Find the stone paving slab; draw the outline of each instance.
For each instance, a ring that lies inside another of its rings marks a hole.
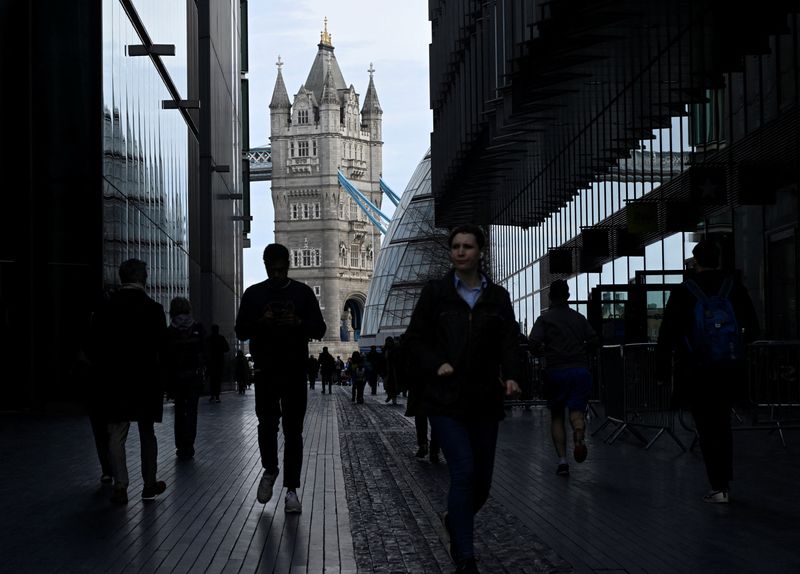
[[[413,457],[417,447],[413,420],[401,416],[405,406],[384,404],[380,394],[361,405],[351,404],[349,394],[340,391],[336,396],[346,493],[357,562],[360,572],[451,572],[453,567],[444,543],[444,536],[438,515],[445,507],[449,479],[446,462],[435,464]],[[549,548],[512,513],[491,497],[475,520],[475,546],[479,567],[484,572],[556,573],[573,572],[572,567]]]

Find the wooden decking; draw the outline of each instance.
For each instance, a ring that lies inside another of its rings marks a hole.
[[[436,513],[444,507],[448,479],[446,464],[434,465],[414,459],[414,431],[402,408],[384,404],[382,393],[357,406],[349,403],[349,388],[336,388],[333,397],[311,390],[305,429],[305,458],[300,495],[305,510],[299,515],[284,515],[280,476],[271,502],[259,505],[254,498],[261,470],[257,444],[253,395],[225,394],[221,404],[201,403],[196,457],[191,463],[176,460],[172,446],[171,407],[165,407],[165,423],[156,427],[159,440],[159,477],[167,481],[168,491],[154,502],[142,503],[136,431],[128,439],[131,502],[124,509],[108,503],[109,487],[102,487],[87,418],[0,415],[0,569],[5,572],[451,572]],[[786,431],[787,447],[775,436],[759,430],[735,433],[736,475],[731,505],[706,505],[700,500],[706,485],[700,453],[684,453],[670,440],[661,439],[649,452],[623,437],[611,446],[593,436],[587,463],[573,464],[570,478],[556,477],[546,411],[514,409],[501,427],[492,498],[476,519],[476,546],[481,572],[800,572],[797,480],[800,475],[800,431]]]

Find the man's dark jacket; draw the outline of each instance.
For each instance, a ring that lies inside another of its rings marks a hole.
[[[429,282],[423,289],[413,313],[403,344],[408,352],[407,358],[420,385],[418,414],[500,419],[504,417],[503,403],[505,390],[502,381],[510,379],[519,381],[520,363],[518,340],[519,331],[508,293],[505,289],[489,281],[472,309],[459,295],[454,286],[454,272],[450,271],[442,279]],[[449,363],[454,369],[453,375],[445,377],[436,376],[437,370],[443,363]]]
[[[109,421],[161,421],[163,410],[164,375],[160,359],[164,344],[167,330],[166,318],[162,305],[150,298],[142,288],[126,286],[114,292],[94,315],[91,330],[91,357],[93,364],[97,365],[100,384],[104,390],[102,400]]]
[[[743,360],[707,367],[698,367],[688,344],[693,332],[697,299],[682,283],[674,289],[669,297],[659,331],[658,346],[659,372],[665,374],[670,372],[670,363],[674,352],[673,401],[677,407],[690,406],[698,400],[732,398],[743,393],[744,378],[746,374]],[[743,331],[743,343],[752,342],[758,335],[758,319],[751,299],[744,286],[735,280],[729,296],[739,329]],[[706,270],[689,276],[708,297],[717,295],[727,274],[718,270]]]
[[[244,292],[237,316],[235,329],[237,337],[243,341],[250,340],[250,351],[255,363],[255,367],[263,372],[277,374],[289,374],[300,376],[305,380],[308,360],[308,340],[313,339],[321,339],[326,331],[326,326],[321,313],[318,301],[312,289],[305,284],[290,279],[284,287],[274,287],[268,280],[251,286]],[[269,306],[276,315],[290,308],[293,314],[300,319],[300,323],[295,325],[271,325],[261,322],[264,312]]]

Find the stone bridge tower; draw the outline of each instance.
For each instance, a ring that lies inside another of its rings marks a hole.
[[[336,59],[326,18],[316,57],[306,80],[290,102],[282,75],[282,62],[278,59],[278,72],[270,106],[272,161],[272,196],[275,214],[275,240],[290,249],[291,277],[310,286],[317,294],[328,329],[323,343],[312,345],[312,352],[317,352],[324,344],[334,354],[346,355],[356,350],[368,287],[380,246],[380,235],[364,213],[338,182],[339,169],[376,207],[381,205],[380,178],[382,174],[382,112],[373,81],[374,71],[370,63],[368,87],[363,105],[359,111],[359,96],[352,84],[347,87]]]

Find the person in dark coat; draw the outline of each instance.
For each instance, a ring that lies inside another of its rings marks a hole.
[[[309,355],[307,362],[307,375],[310,389],[314,390],[316,380],[319,373],[319,363],[317,358],[313,355]]]
[[[210,389],[210,395],[209,402],[221,403],[220,395],[225,363],[225,356],[230,350],[229,344],[225,337],[220,334],[219,326],[215,324],[211,326],[211,334],[208,339],[208,373]]]
[[[480,268],[481,254],[485,241],[483,231],[475,225],[461,225],[452,230],[449,237],[450,257],[454,268],[441,279],[428,283],[423,289],[406,332],[408,348],[422,382],[420,414],[427,414],[448,464],[450,479],[447,510],[442,516],[443,524],[450,537],[451,554],[460,572],[477,572],[473,546],[473,517],[487,501],[491,484],[499,422],[505,415],[503,397],[520,394],[517,381],[520,365],[517,341],[519,332],[508,292],[488,279]]]
[[[364,390],[368,380],[366,361],[359,351],[354,351],[347,365],[347,372],[350,379],[352,387],[351,392],[352,403],[364,404]]]
[[[322,394],[325,394],[325,385],[328,384],[328,392],[332,394],[332,387],[334,375],[336,368],[336,361],[329,352],[327,347],[323,347],[318,359],[322,384]]]
[[[282,418],[284,442],[284,485],[287,490],[284,509],[288,513],[299,513],[303,508],[295,490],[300,484],[303,453],[302,430],[307,403],[306,366],[309,354],[308,343],[310,339],[322,339],[326,329],[317,298],[311,288],[288,277],[289,253],[285,245],[271,244],[265,248],[263,257],[268,277],[266,281],[248,287],[242,297],[236,320],[236,335],[242,341],[249,340],[256,368],[255,383],[256,412],[258,420],[258,441],[264,470],[257,492],[257,500],[263,505],[271,499],[278,472],[278,425]]]
[[[161,358],[167,327],[163,307],[148,296],[145,290],[147,275],[146,262],[131,258],[120,265],[119,274],[122,285],[94,315],[92,323],[92,362],[98,366],[98,375],[105,384],[103,401],[109,422],[109,453],[113,472],[114,488],[111,500],[115,503],[128,504],[127,490],[129,483],[125,447],[131,420],[137,422],[141,446],[141,470],[144,483],[141,498],[149,501],[166,490],[165,482],[157,480],[157,442],[153,424],[162,421],[163,393]]]
[[[204,330],[201,324],[194,321],[190,301],[183,297],[176,297],[171,301],[169,313],[170,319],[163,356],[163,362],[165,367],[168,392],[174,401],[174,434],[177,458],[190,459],[195,455],[194,445],[197,431],[198,401],[203,384],[204,352]]]
[[[399,392],[397,384],[397,372],[396,361],[394,355],[396,353],[397,347],[393,337],[387,337],[383,346],[383,356],[384,371],[383,375],[384,385],[384,389],[387,395],[385,402],[390,402],[397,405],[397,396]]]
[[[405,335],[401,335],[399,342],[392,350],[392,360],[398,385],[407,390],[407,396],[405,416],[414,418],[417,444],[418,448],[415,457],[422,459],[428,457],[432,463],[439,463],[440,448],[438,441],[432,431],[429,441],[428,436],[429,419],[427,415],[422,413],[421,405],[424,388],[421,384],[421,379],[415,371],[413,357],[408,357],[408,344],[405,339]]]
[[[234,374],[237,386],[237,390],[239,394],[244,395],[250,383],[250,367],[247,359],[243,351],[239,349],[236,354]]]
[[[756,339],[758,331],[758,319],[751,299],[744,286],[729,273],[719,270],[720,248],[711,240],[706,239],[698,243],[692,251],[694,258],[694,272],[688,274],[690,278],[673,290],[667,302],[658,337],[659,373],[669,373],[673,364],[673,393],[675,406],[689,409],[693,415],[711,489],[702,500],[712,503],[728,503],[729,482],[733,479],[733,450],[730,418],[735,389],[743,387],[746,370],[743,345]],[[741,337],[740,341],[742,356],[712,363],[703,362],[698,351],[691,344],[696,316],[694,311],[699,299],[687,287],[688,280],[693,281],[707,297],[718,295],[727,277],[730,286],[729,299]]]

